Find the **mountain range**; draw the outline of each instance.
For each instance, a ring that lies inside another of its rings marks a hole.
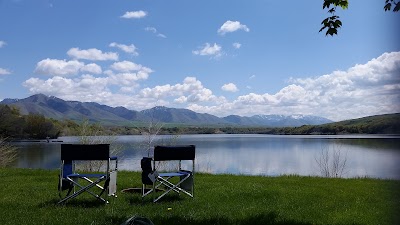
[[[205,113],[198,113],[187,109],[171,108],[160,106],[153,107],[153,108],[140,111],[131,110],[124,107],[112,107],[92,102],[66,101],[53,96],[48,96],[41,94],[37,94],[23,99],[4,99],[0,104],[4,104],[18,107],[21,114],[25,115],[30,114],[40,114],[47,118],[51,118],[59,120],[69,119],[75,121],[81,121],[85,119],[105,125],[128,125],[133,122],[141,122],[156,121],[166,123],[193,125],[215,125],[238,126],[257,126],[280,127],[292,127],[306,125],[317,125],[329,123],[334,121],[321,117],[305,115],[256,115],[248,117],[244,116],[232,115],[224,117],[219,117]]]

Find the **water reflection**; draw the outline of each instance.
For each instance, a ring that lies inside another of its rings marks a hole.
[[[399,138],[387,138],[387,136],[282,136],[260,135],[183,135],[178,138],[178,144],[196,144],[196,170],[216,174],[225,173],[234,174],[265,175],[272,176],[286,174],[321,175],[315,159],[321,154],[322,149],[337,148],[347,157],[347,165],[344,177],[362,177],[366,176],[380,178],[400,179],[400,163]],[[18,143],[19,148],[18,159],[14,166],[25,168],[41,168],[54,169],[59,167],[59,160],[60,154],[59,143]],[[140,159],[147,154],[140,144],[143,140],[143,136],[119,136],[117,141],[124,149],[123,154],[119,161],[119,168],[123,170],[140,171]],[[63,137],[59,139],[67,143],[77,143],[77,137]],[[168,139],[168,136],[160,136],[159,139]]]

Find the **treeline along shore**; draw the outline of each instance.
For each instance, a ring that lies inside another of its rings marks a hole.
[[[319,125],[305,125],[297,127],[271,127],[229,126],[225,124],[210,125],[206,124],[178,124],[158,123],[159,129],[158,134],[162,135],[169,134],[177,135],[182,134],[265,134],[288,135],[327,135],[350,134],[400,134],[400,113],[392,114],[380,115]],[[149,125],[153,127],[154,123],[136,123],[133,121],[129,124],[114,126],[106,126],[99,123],[83,119],[82,121],[64,120],[57,120],[50,118],[46,118],[42,115],[38,114],[21,115],[18,109],[4,105],[0,105],[0,137],[14,139],[44,139],[49,138],[53,139],[62,136],[75,136],[80,135],[81,126],[89,124],[91,129],[96,129],[104,135],[139,135],[143,133]]]

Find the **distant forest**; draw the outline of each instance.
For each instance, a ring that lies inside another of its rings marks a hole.
[[[167,134],[217,134],[221,133],[226,134],[267,134],[290,135],[308,135],[319,134],[323,135],[350,134],[400,134],[400,113],[394,114],[381,115],[320,125],[306,125],[298,127],[285,127],[281,128],[267,127],[257,127],[223,126],[219,127],[217,126],[177,124],[166,124],[160,125],[158,134],[162,135]],[[71,120],[63,120],[63,121],[46,118],[44,116],[35,114],[25,115],[21,115],[18,108],[11,107],[6,105],[0,105],[0,137],[14,139],[35,139],[56,138],[60,136],[75,136],[80,134],[82,123],[78,123]],[[147,128],[148,124],[142,124],[133,126],[102,126],[98,124],[90,124],[91,128],[98,130],[100,135],[137,135],[142,134]]]

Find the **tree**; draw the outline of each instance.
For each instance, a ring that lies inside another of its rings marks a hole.
[[[25,127],[25,131],[29,136],[29,137],[37,139],[43,139],[47,137],[51,137],[52,138],[56,137],[60,134],[59,133],[51,122],[47,120],[46,119],[43,115],[35,114],[30,114],[26,116],[25,115],[26,123]]]
[[[321,29],[318,31],[320,32],[326,29],[326,36],[331,35],[332,36],[336,34],[337,36],[337,31],[342,25],[342,23],[339,16],[337,15],[336,14],[336,10],[338,6],[342,8],[343,9],[347,9],[349,4],[349,0],[324,0],[323,3],[323,9],[325,9],[326,8],[331,15],[322,21],[321,25],[322,25]],[[394,0],[385,0],[384,10],[386,11],[390,11],[397,12],[400,10],[400,1]]]

